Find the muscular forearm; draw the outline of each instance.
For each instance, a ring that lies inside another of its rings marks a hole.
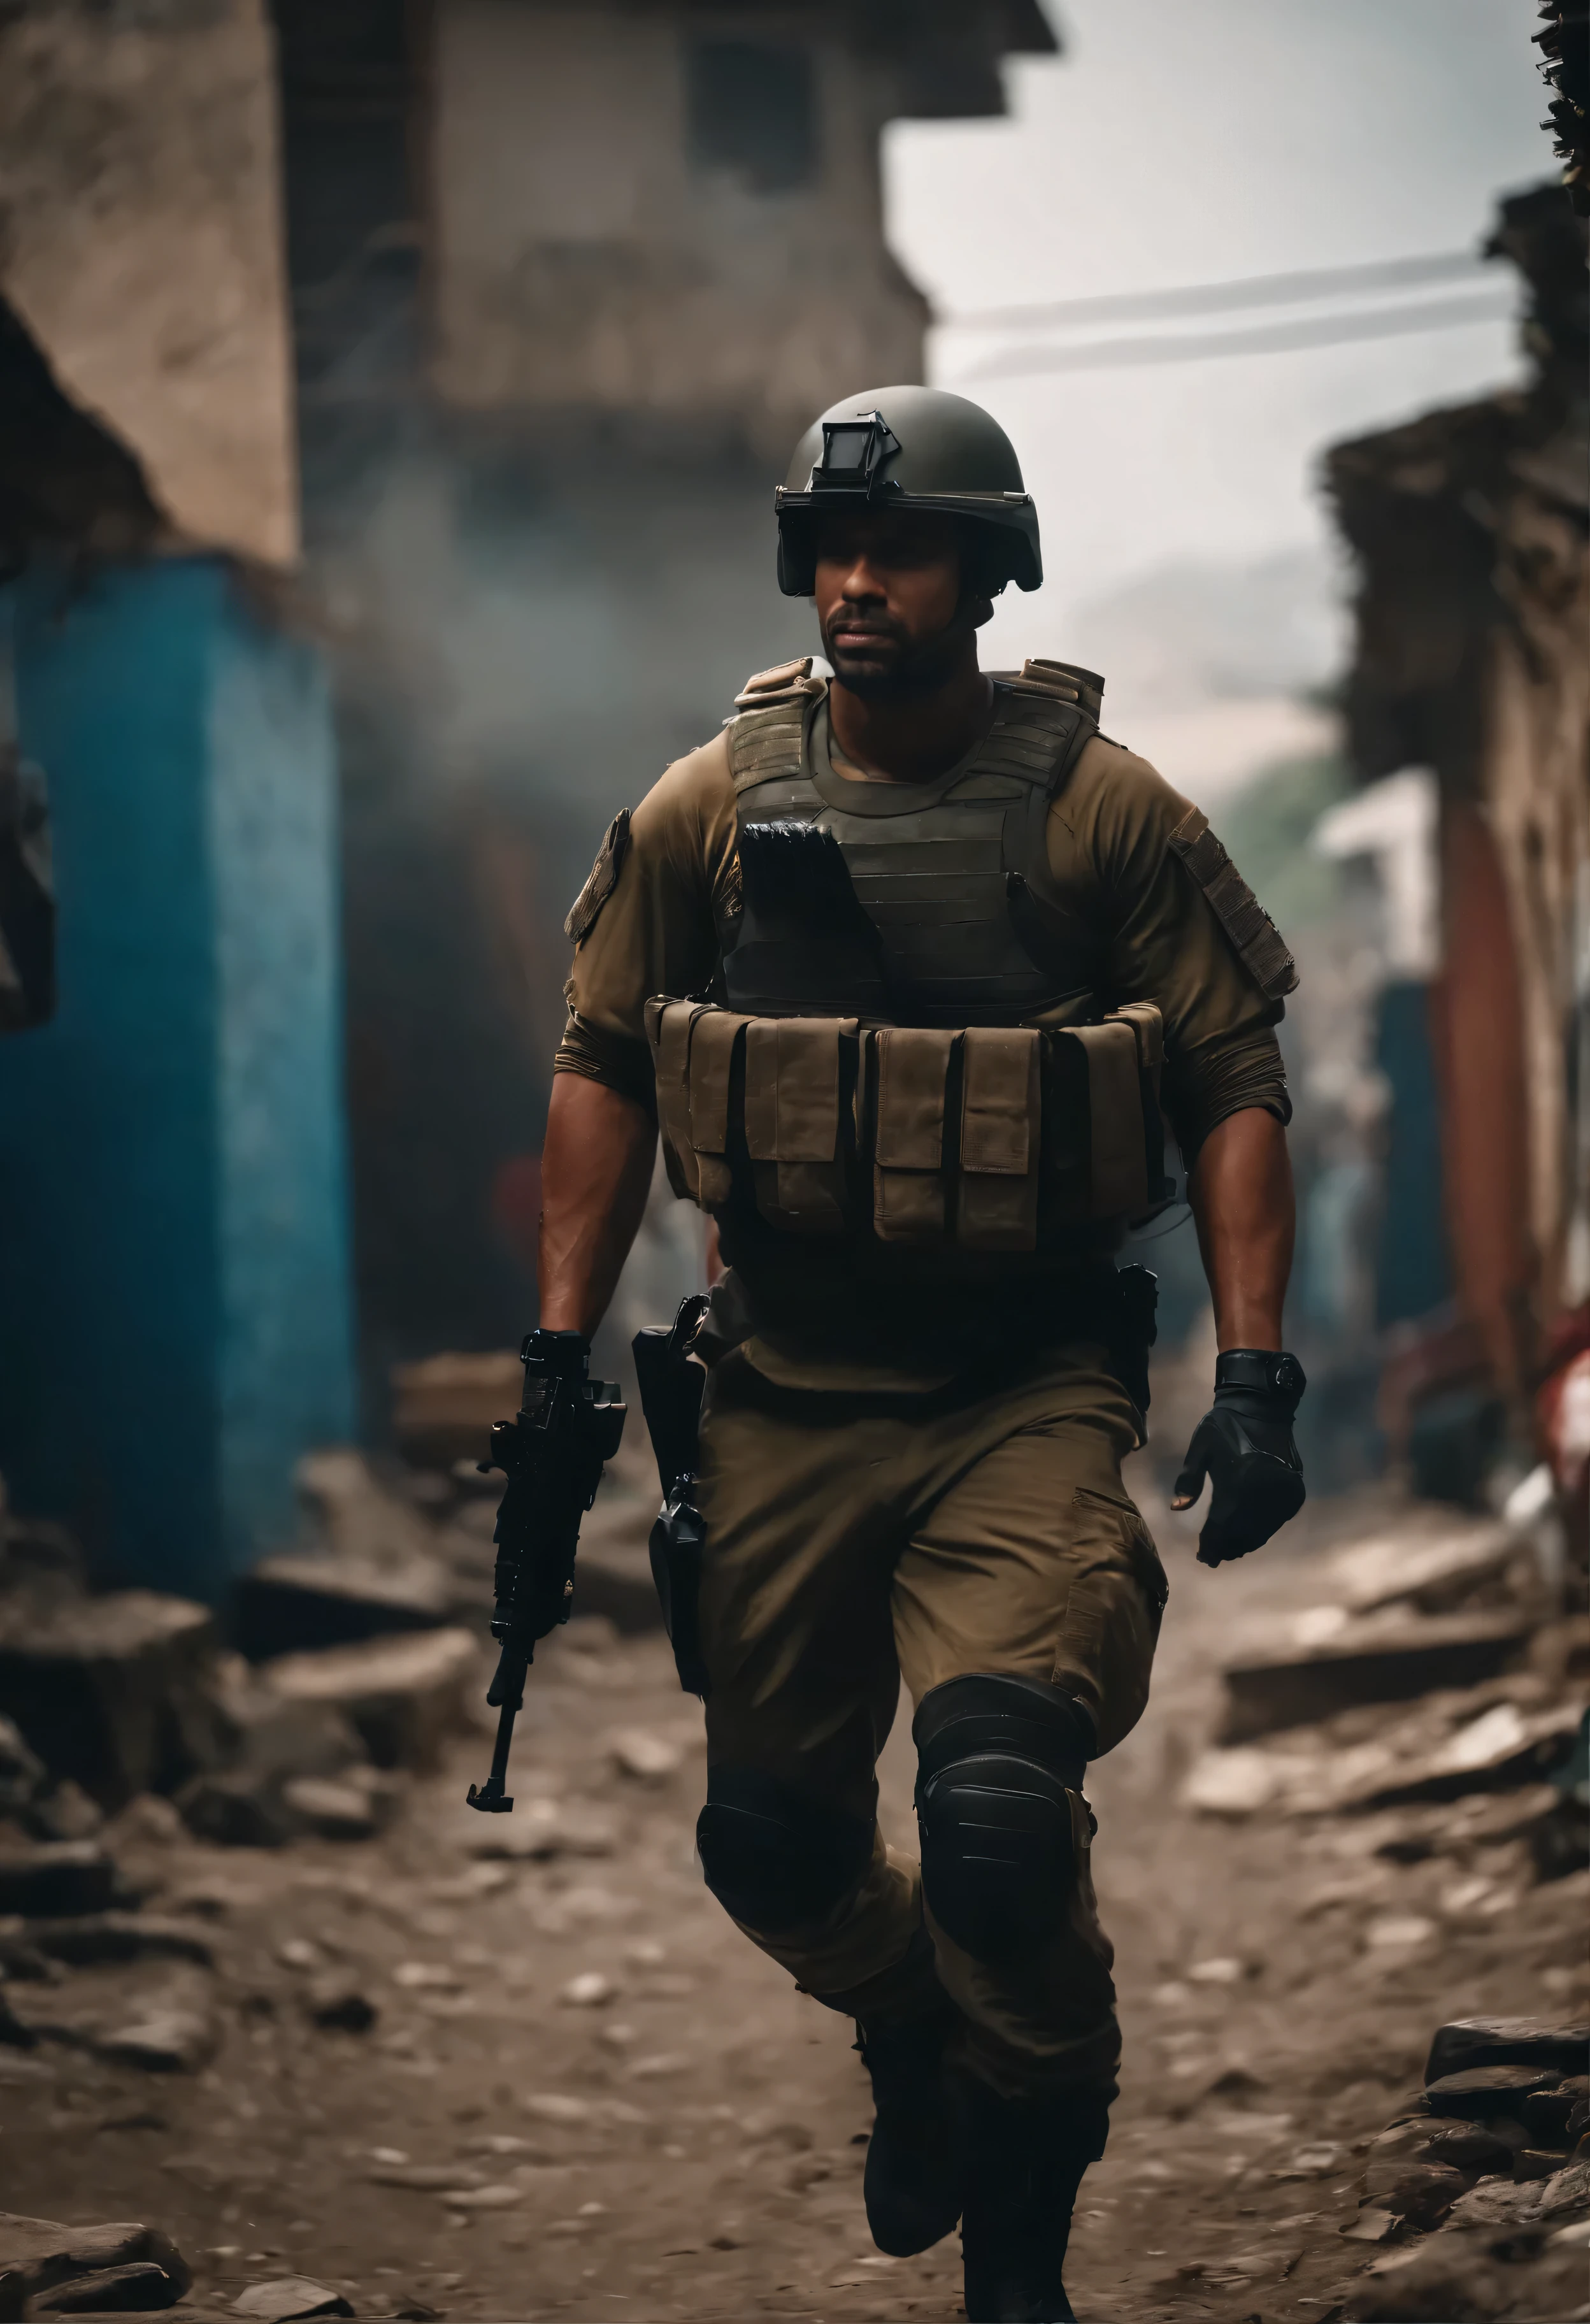
[[[1295,1204],[1284,1129],[1271,1112],[1250,1107],[1227,1117],[1212,1130],[1201,1147],[1189,1183],[1189,1195],[1214,1305],[1218,1347],[1280,1350],[1282,1346],[1282,1308],[1294,1247]]]
[[[642,1218],[649,1189],[657,1141],[656,1123],[634,1100],[599,1082],[574,1072],[554,1074],[542,1167],[542,1209],[539,1240],[540,1321],[544,1329],[593,1333],[609,1305]]]

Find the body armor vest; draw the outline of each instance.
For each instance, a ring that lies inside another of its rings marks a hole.
[[[737,795],[742,904],[721,964],[721,997],[648,1003],[664,1155],[674,1188],[715,1214],[807,1236],[861,1235],[878,1243],[959,1245],[970,1251],[1027,1251],[1074,1239],[1078,1230],[1145,1213],[1166,1197],[1158,1088],[1163,1056],[1159,1010],[1144,1001],[1105,1017],[1077,981],[1077,942],[1062,950],[1062,908],[1049,882],[1046,835],[1048,809],[1096,728],[1100,681],[1057,664],[1028,664],[1018,680],[997,680],[993,724],[968,761],[930,785],[859,784],[812,766],[811,725],[826,691],[804,661],[763,674],[742,693],[728,742]],[[1046,1029],[1030,1021],[1062,1003],[1084,1021]]]
[[[1102,683],[1089,673],[1030,661],[1019,680],[997,680],[993,723],[969,761],[930,784],[857,783],[813,768],[810,730],[827,690],[804,662],[767,673],[748,686],[728,733],[741,844],[749,831],[794,819],[821,826],[838,841],[857,900],[876,933],[887,1003],[873,1011],[858,993],[850,1009],[920,1026],[1015,1024],[1076,994],[1055,964],[1057,902],[1050,894],[1046,839],[1047,811],[1097,726]],[[728,1003],[744,1011],[786,1013],[834,1005],[831,995],[813,991],[810,937],[795,932],[782,959],[742,924],[722,963]]]

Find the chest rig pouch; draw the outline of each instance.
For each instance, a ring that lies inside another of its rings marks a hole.
[[[1166,1196],[1158,1089],[1163,1054],[1159,1010],[1140,1002],[1093,1024],[1061,1030],[976,1026],[951,1028],[867,1025],[855,1016],[765,1017],[702,1001],[658,998],[647,1004],[666,1166],[675,1192],[718,1215],[749,1207],[771,1226],[796,1235],[824,1237],[870,1231],[880,1242],[1032,1251],[1086,1222],[1142,1216]]]

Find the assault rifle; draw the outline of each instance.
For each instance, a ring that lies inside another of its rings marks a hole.
[[[521,1408],[514,1420],[492,1426],[490,1456],[477,1465],[483,1473],[501,1470],[508,1478],[496,1521],[495,1609],[490,1628],[501,1650],[486,1702],[501,1712],[491,1772],[483,1785],[469,1787],[468,1804],[484,1812],[510,1812],[514,1801],[504,1790],[513,1729],[535,1643],[569,1617],[580,1521],[593,1501],[604,1462],[617,1452],[627,1415],[618,1384],[588,1379],[588,1344],[579,1333],[538,1331],[528,1334],[521,1350],[525,1378]]]

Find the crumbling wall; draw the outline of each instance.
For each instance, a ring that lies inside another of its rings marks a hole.
[[[24,0],[0,12],[0,290],[41,349],[61,389],[135,456],[157,505],[186,540],[283,566],[298,554],[297,488],[280,218],[278,139],[271,47],[260,0]]]
[[[1498,1381],[1515,1388],[1535,1361],[1540,1331],[1586,1292],[1568,1261],[1574,1217],[1586,1204],[1572,1123],[1575,972],[1590,879],[1590,666],[1583,650],[1590,594],[1585,474],[1586,232],[1561,189],[1544,186],[1507,198],[1490,251],[1517,264],[1530,293],[1523,341],[1534,370],[1529,385],[1334,448],[1327,470],[1340,523],[1360,562],[1356,650],[1348,698],[1351,755],[1366,778],[1413,763],[1431,766],[1441,784],[1446,967],[1436,996],[1445,1062],[1443,1112],[1453,1257],[1466,1311],[1482,1326]]]

